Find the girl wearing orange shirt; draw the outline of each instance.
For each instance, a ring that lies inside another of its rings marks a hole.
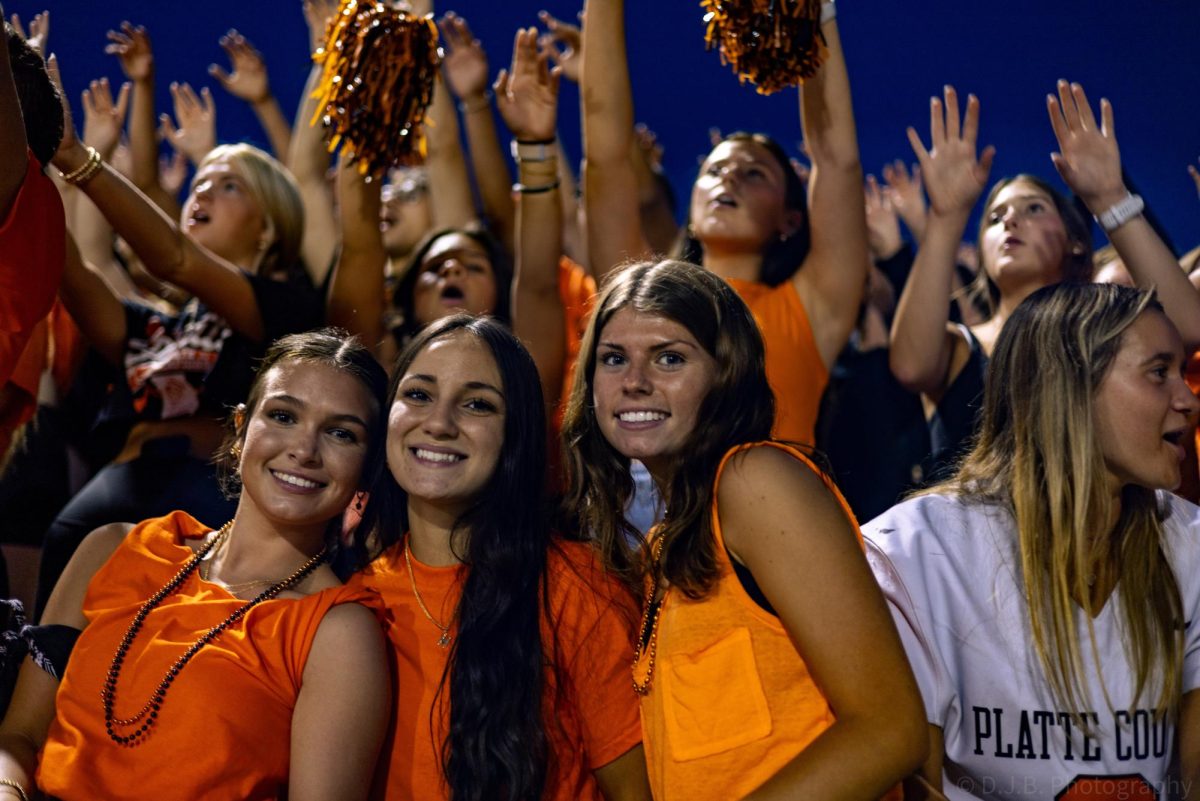
[[[894,627],[864,557],[852,515],[830,483],[797,448],[770,440],[775,404],[765,373],[762,338],[748,309],[728,285],[712,273],[681,261],[634,264],[615,275],[601,295],[586,334],[563,429],[571,480],[568,503],[583,529],[594,532],[612,569],[645,595],[640,642],[632,686],[640,696],[647,764],[656,801],[746,798],[878,798],[919,764],[926,747],[919,694]],[[631,458],[645,463],[665,502],[666,515],[645,542],[625,521],[623,511],[631,489],[628,469]]]
[[[80,631],[69,664],[40,666],[31,656],[22,666],[13,700],[0,729],[0,797],[26,800],[33,791],[34,767],[39,790],[60,800],[110,798],[292,799],[365,799],[386,723],[387,675],[382,636],[371,612],[359,605],[368,594],[342,585],[327,563],[339,552],[342,513],[375,470],[385,375],[366,349],[336,330],[284,337],[269,350],[222,454],[242,490],[234,519],[216,531],[181,511],[132,526],[118,522],[93,531],[75,554],[51,596],[42,622],[62,635],[72,629]]]
[[[545,411],[534,361],[508,329],[492,318],[457,315],[431,323],[408,344],[395,367],[388,399],[387,474],[373,493],[359,531],[386,550],[351,582],[379,593],[385,607],[384,622],[394,658],[395,717],[377,777],[374,797],[390,799],[475,799],[491,801],[649,799],[636,699],[627,687],[634,615],[627,592],[604,571],[589,545],[552,536],[545,514]]]

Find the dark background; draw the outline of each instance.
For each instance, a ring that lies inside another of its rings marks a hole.
[[[883,3],[839,0],[838,17],[848,60],[865,170],[876,173],[887,159],[913,158],[903,130],[912,123],[928,139],[928,98],[948,82],[982,99],[982,140],[999,148],[991,179],[1023,170],[1058,180],[1048,155],[1055,145],[1045,110],[1045,96],[1059,76],[1082,82],[1095,103],[1103,94],[1113,102],[1124,165],[1180,250],[1200,242],[1200,201],[1185,168],[1200,155],[1200,8],[1198,0],[1154,0],[1120,4],[1109,0],[1006,0],[1002,2]],[[211,86],[216,97],[220,140],[266,142],[248,106],[224,92],[205,72],[209,62],[228,64],[216,41],[229,27],[237,27],[265,56],[275,94],[291,117],[308,69],[306,32],[299,0],[207,0],[201,3],[149,2],[142,0],[10,0],[3,5],[26,21],[45,7],[52,11],[50,49],[58,54],[74,108],[87,80],[105,75],[118,83],[122,76],[115,58],[104,55],[105,31],[128,19],[149,28],[157,60],[159,111],[170,111],[167,84],[173,80]],[[666,148],[665,165],[683,205],[711,127],[765,130],[794,150],[800,133],[794,90],[764,99],[745,87],[704,48],[699,0],[626,0],[637,119],[655,129]],[[514,28],[535,23],[539,8],[573,20],[581,0],[458,0],[438,3],[438,13],[453,10],[466,17],[487,49],[493,73],[509,61]],[[577,91],[567,86],[561,127],[569,152],[578,155]]]

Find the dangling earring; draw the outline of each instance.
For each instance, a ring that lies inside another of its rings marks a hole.
[[[229,447],[229,454],[233,462],[232,470],[235,475],[240,475],[240,461],[242,454],[242,446],[240,440]]]
[[[365,500],[369,495],[366,491],[359,490],[355,495],[354,509],[357,513],[361,513],[363,511]]]

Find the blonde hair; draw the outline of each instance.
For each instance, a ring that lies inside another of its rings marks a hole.
[[[246,184],[249,193],[262,210],[272,239],[258,265],[258,272],[265,276],[294,276],[304,272],[301,260],[301,248],[304,225],[304,212],[299,190],[294,178],[284,165],[267,153],[249,143],[219,145],[209,152],[198,166],[197,173],[210,163],[220,160],[226,161]]]
[[[1101,670],[1092,617],[1089,580],[1097,554],[1120,571],[1119,603],[1135,678],[1134,706],[1156,678],[1161,681],[1155,706],[1162,715],[1179,703],[1183,655],[1183,614],[1179,586],[1162,546],[1162,512],[1153,488],[1128,485],[1121,490],[1119,517],[1112,526],[1113,502],[1095,424],[1094,398],[1120,347],[1124,332],[1145,312],[1163,313],[1151,292],[1106,284],[1059,284],[1036,291],[1018,307],[1003,329],[989,363],[982,425],[975,445],[952,478],[931,491],[955,493],[977,501],[1009,506],[1015,518],[1021,569],[1034,646],[1056,700],[1074,714],[1087,708],[1083,647],[1077,636],[1075,599],[1087,599],[1089,642],[1097,670]]]

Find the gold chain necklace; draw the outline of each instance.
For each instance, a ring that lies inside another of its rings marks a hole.
[[[445,648],[450,644],[452,637],[450,633],[450,627],[437,621],[426,606],[417,587],[410,557],[410,538],[405,539],[404,558],[413,593],[420,609],[426,618],[441,631],[441,635],[437,642],[440,647]]]
[[[646,696],[650,690],[655,667],[658,630],[662,609],[666,599],[666,589],[656,605],[654,599],[661,581],[660,569],[662,546],[662,537],[656,537],[651,546],[651,575],[643,605],[643,613],[632,666],[633,687],[637,695]],[[644,654],[648,654],[648,662],[644,677],[639,680],[638,666]]]
[[[115,709],[119,676],[129,650],[148,615],[168,596],[176,591],[209,554],[227,539],[232,525],[232,520],[217,532],[216,536],[195,553],[167,584],[160,589],[143,604],[129,625],[115,653],[101,693],[106,730],[109,737],[120,746],[137,746],[157,722],[167,694],[174,680],[200,649],[246,615],[252,608],[264,601],[275,598],[279,593],[299,583],[326,558],[326,552],[324,548],[288,577],[265,590],[252,600],[246,602],[219,623],[200,636],[168,669],[162,680],[140,711],[128,718],[116,717]],[[128,734],[118,734],[118,730],[137,726]]]
[[[230,584],[218,579],[211,578],[212,569],[211,564],[228,541],[226,536],[220,544],[214,544],[213,550],[201,563],[199,570],[200,577],[205,581],[218,584],[233,596],[241,592],[255,587],[266,586],[276,583],[283,579],[257,579],[238,583]]]

